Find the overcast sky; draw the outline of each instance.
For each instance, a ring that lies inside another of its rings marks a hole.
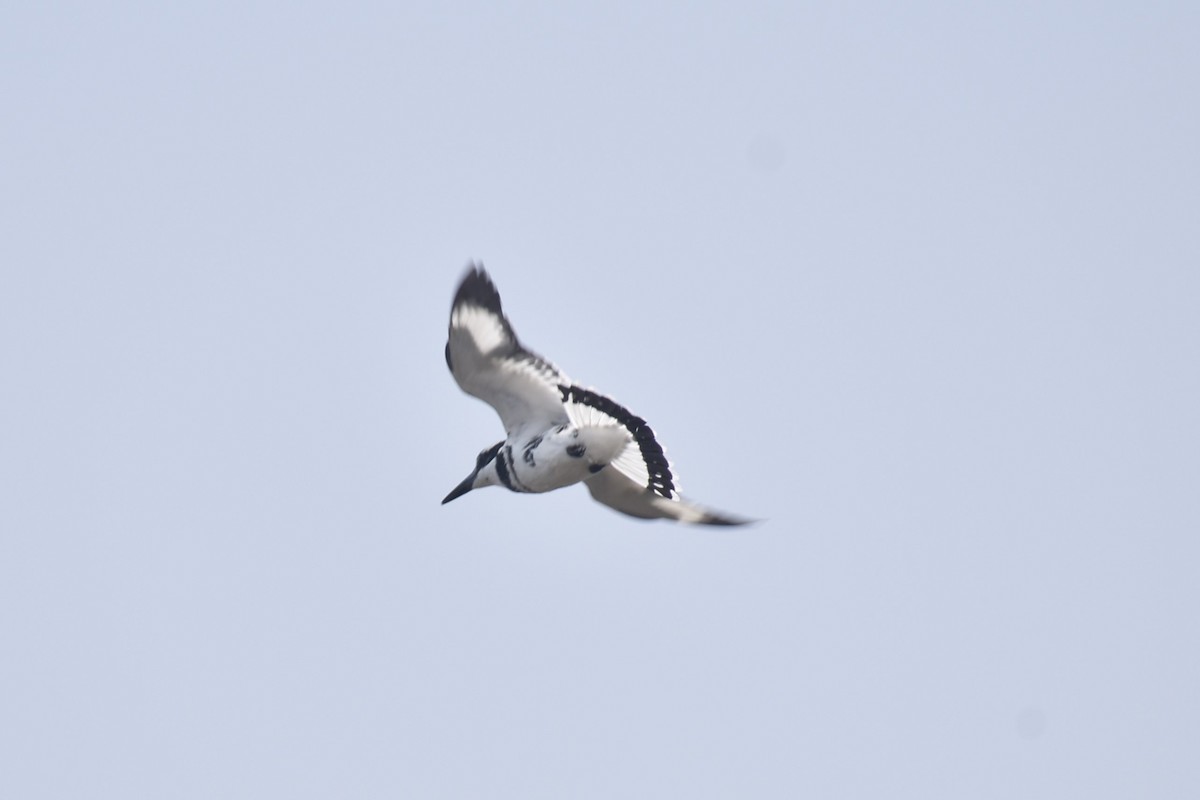
[[[6,4],[0,11],[0,789],[5,798],[1188,798],[1200,796],[1200,100],[1200,7],[1192,3],[530,4],[356,3]],[[490,488],[438,505],[503,431],[491,408],[459,392],[442,361],[449,300],[469,259],[487,264],[519,336],[574,377],[613,396],[652,423],[692,499],[766,523],[720,531],[635,521],[594,503],[580,486],[533,498]]]

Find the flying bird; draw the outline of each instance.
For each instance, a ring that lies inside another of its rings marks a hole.
[[[672,467],[648,423],[605,395],[575,383],[551,363],[523,346],[503,312],[497,289],[482,265],[470,265],[453,298],[445,356],[452,375],[462,391],[487,403],[497,410],[507,437],[481,451],[470,474],[443,499],[443,505],[475,489],[498,484],[514,492],[541,493],[582,482],[595,500],[627,515],[645,519],[663,518],[707,525],[739,525],[751,521],[715,512],[683,499]]]

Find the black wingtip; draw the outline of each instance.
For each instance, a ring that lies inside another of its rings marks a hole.
[[[470,262],[456,292],[453,302],[452,307],[467,304],[481,307],[498,315],[502,315],[502,310],[500,296],[490,277],[480,262]]]
[[[698,521],[699,524],[718,526],[741,526],[755,524],[762,520],[738,518],[720,515],[712,512],[708,512],[705,517]]]

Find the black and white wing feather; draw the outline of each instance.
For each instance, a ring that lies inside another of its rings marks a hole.
[[[585,480],[585,484],[595,500],[623,513],[644,519],[665,518],[692,523],[719,525],[739,525],[749,521],[726,516],[704,508],[682,498],[678,481],[668,460],[652,429],[644,420],[613,400],[592,390],[576,386],[559,385],[559,390],[572,423],[578,426],[591,425],[616,425],[624,427],[630,435],[630,440],[624,451],[604,469]]]
[[[463,391],[491,405],[498,413],[509,438],[526,428],[540,432],[569,421],[557,386],[570,380],[549,362],[522,346],[502,310],[499,294],[488,275],[481,267],[473,265],[462,279],[452,304],[446,353],[447,366]]]
[[[608,465],[638,486],[669,500],[679,498],[679,488],[670,463],[650,426],[644,420],[616,402],[594,390],[572,385],[559,385],[559,390],[570,421],[577,426],[621,426],[630,434],[630,440],[620,455]]]

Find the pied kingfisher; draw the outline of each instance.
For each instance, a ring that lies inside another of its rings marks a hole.
[[[491,405],[500,416],[508,438],[480,451],[472,472],[443,499],[443,505],[478,487],[501,485],[514,492],[546,492],[583,481],[594,499],[622,513],[643,519],[664,518],[711,525],[739,525],[749,521],[710,511],[682,499],[671,466],[648,423],[611,399],[575,383],[545,359],[523,347],[502,310],[499,293],[481,265],[470,265],[458,288],[452,304],[445,356],[451,373],[463,391]]]

